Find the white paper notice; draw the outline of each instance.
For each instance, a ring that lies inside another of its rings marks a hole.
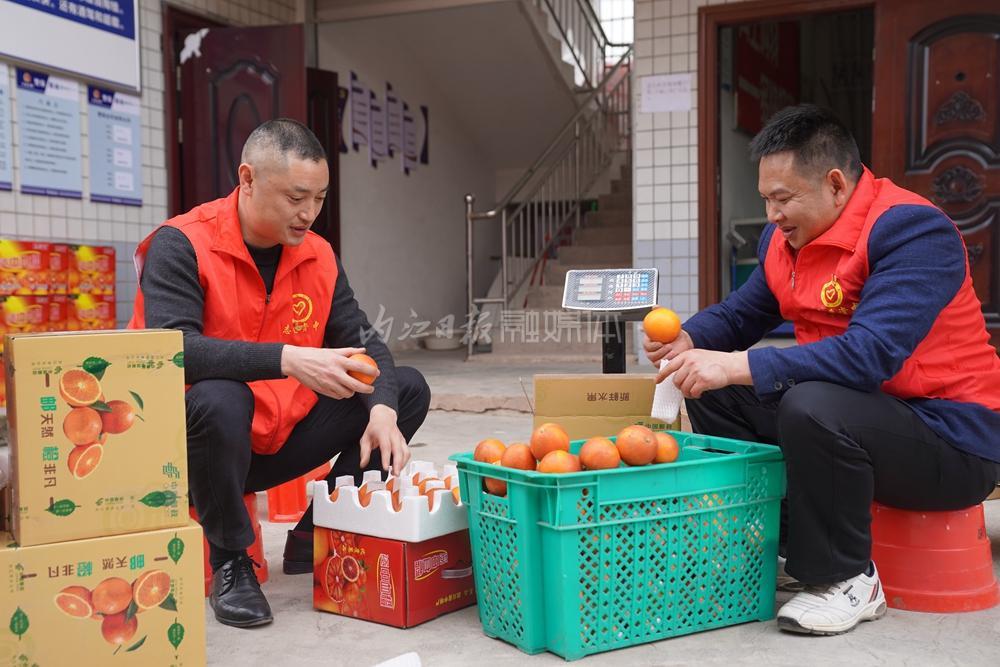
[[[645,113],[684,111],[690,111],[692,107],[691,91],[693,74],[689,72],[678,74],[645,76],[640,78],[640,112]]]
[[[112,125],[112,140],[117,143],[128,145],[132,145],[132,134],[130,126],[120,125]]]
[[[114,174],[114,186],[117,190],[130,191],[134,189],[134,180],[131,172],[116,171]]]
[[[115,148],[113,151],[113,163],[115,167],[132,168],[132,151],[127,149],[119,148]]]

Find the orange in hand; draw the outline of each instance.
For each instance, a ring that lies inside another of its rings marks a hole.
[[[643,319],[643,329],[650,340],[661,343],[669,343],[675,341],[681,330],[681,322],[679,316],[672,310],[661,307],[657,307],[650,311]]]
[[[375,380],[378,367],[373,358],[366,354],[358,353],[349,357],[350,360],[360,362],[370,366],[375,370],[370,374],[365,374],[358,371],[348,371],[348,375],[365,384],[371,385]]]

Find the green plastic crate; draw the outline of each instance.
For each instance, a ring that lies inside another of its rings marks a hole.
[[[785,471],[780,449],[773,446],[671,431],[682,449],[675,463],[565,474],[545,474],[504,468],[475,461],[471,452],[451,456],[458,468],[462,499],[467,506],[480,618],[486,635],[504,640],[531,654],[547,650],[571,660],[595,653],[754,620],[769,620],[774,614],[780,500],[785,493]],[[507,481],[507,497],[491,495],[482,488],[485,476]],[[583,440],[570,444],[576,454]]]

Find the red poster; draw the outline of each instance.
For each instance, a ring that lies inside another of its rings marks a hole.
[[[736,84],[735,99],[737,128],[755,135],[774,113],[785,107],[799,103],[800,87],[800,39],[798,23],[793,21],[754,24],[740,27],[736,34],[734,70]]]

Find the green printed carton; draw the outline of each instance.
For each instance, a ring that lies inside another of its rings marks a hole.
[[[37,667],[73,665],[198,667],[206,664],[205,614],[202,569],[202,530],[194,522],[179,528],[19,548],[9,533],[0,533],[0,666]]]
[[[183,526],[188,518],[186,444],[182,334],[178,331],[145,330],[7,335],[5,356],[11,448],[11,529],[18,544],[26,546]]]

